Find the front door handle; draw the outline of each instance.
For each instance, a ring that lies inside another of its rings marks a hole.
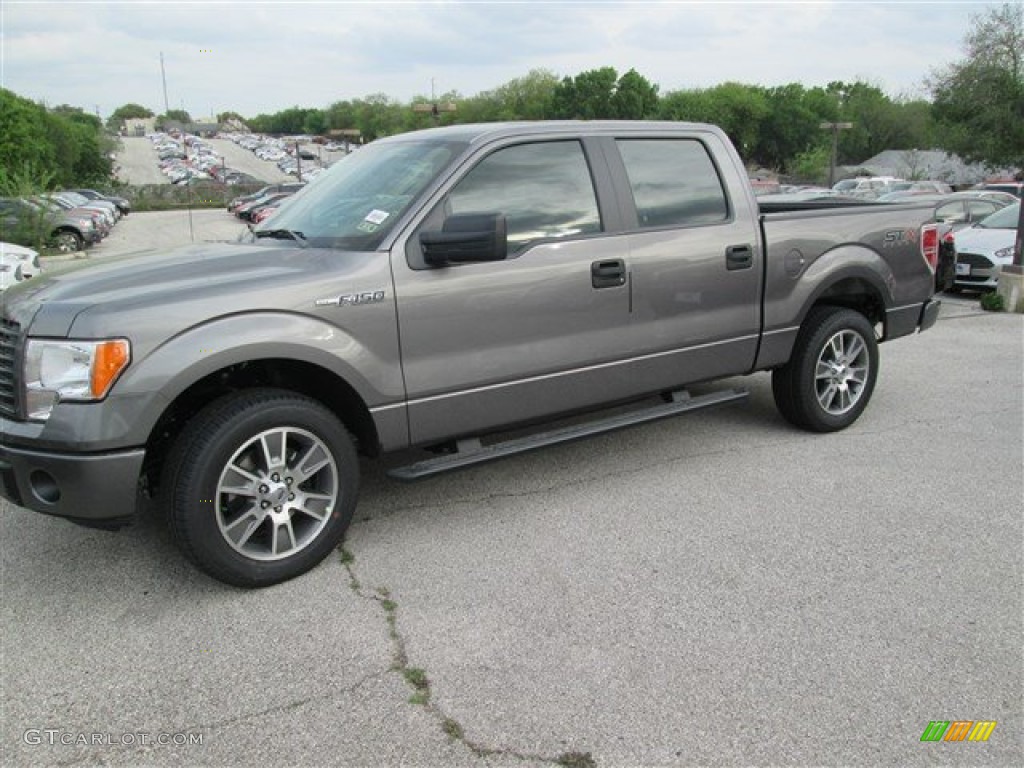
[[[751,268],[753,264],[753,249],[749,244],[726,247],[726,262],[727,270],[731,271]]]
[[[592,262],[591,267],[592,286],[596,289],[623,286],[626,281],[626,270],[624,260],[619,259]]]

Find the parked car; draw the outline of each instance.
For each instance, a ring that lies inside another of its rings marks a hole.
[[[56,212],[63,211],[68,215],[85,217],[89,217],[93,222],[100,239],[106,237],[112,228],[107,212],[89,207],[77,206],[66,199],[51,195],[31,196],[29,201],[43,208],[48,208]]]
[[[1020,181],[1007,181],[1003,182],[989,182],[981,185],[981,189],[1006,192],[1012,194],[1019,199],[1024,197],[1024,182]]]
[[[91,189],[76,188],[71,191],[91,200],[105,200],[112,203],[116,206],[123,216],[127,216],[131,211],[131,203],[125,198],[113,195],[106,195],[95,190]]]
[[[270,194],[244,204],[236,209],[235,215],[244,220],[253,221],[253,214],[264,207],[272,205],[279,206],[282,201],[295,193],[291,192],[277,192],[279,193]]]
[[[21,272],[26,279],[33,277],[40,272],[39,252],[33,249],[12,243],[4,242],[0,242],[0,255],[18,261],[21,266]]]
[[[0,251],[0,292],[4,291],[10,286],[23,281],[26,277],[24,276],[22,262],[15,256]]]
[[[278,209],[278,205],[275,204],[262,207],[252,215],[252,220],[253,224],[257,224],[261,223],[276,213]]]
[[[847,196],[870,199],[875,199],[891,191],[890,185],[903,180],[890,177],[861,177],[842,180],[834,184],[832,188],[835,192]]]
[[[1005,193],[977,190],[960,192],[934,198],[936,203],[933,219],[938,225],[940,247],[938,264],[936,271],[936,292],[951,290],[955,287],[955,271],[956,255],[954,245],[955,232],[983,219],[1015,201],[1013,196]]]
[[[1012,263],[1021,203],[1012,205],[1005,207],[968,228],[962,229],[954,234],[954,245],[956,256],[955,288],[991,290],[996,288],[1001,267]]]
[[[45,202],[39,203],[21,198],[0,198],[0,221],[7,240],[23,245],[32,246],[41,240],[62,252],[78,251],[102,239],[91,214],[83,213],[66,212],[50,203]]]
[[[121,216],[120,209],[112,202],[105,200],[94,200],[79,194],[72,191],[61,191],[52,196],[67,202],[73,207],[83,208],[102,212],[108,224],[112,227],[120,220]]]
[[[296,192],[306,186],[301,182],[284,182],[267,185],[255,192],[237,197],[231,200],[227,206],[229,211],[234,212],[239,206],[270,194],[281,192]]]
[[[938,181],[928,180],[924,181],[897,181],[889,184],[889,191],[883,197],[894,200],[897,195],[903,197],[922,195],[948,194],[953,191],[951,185]]]

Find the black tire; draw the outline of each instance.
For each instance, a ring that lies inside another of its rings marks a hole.
[[[797,337],[792,356],[788,364],[773,371],[772,385],[776,404],[781,414],[795,426],[814,432],[832,432],[846,428],[856,421],[866,407],[872,395],[878,372],[878,350],[873,327],[863,315],[851,309],[824,306],[813,309],[806,318]]]
[[[331,411],[314,400],[285,390],[253,389],[228,395],[203,408],[186,426],[167,458],[161,482],[161,494],[173,535],[181,551],[202,570],[222,582],[241,587],[264,587],[296,577],[317,565],[340,544],[355,509],[359,483],[358,462],[352,438]]]
[[[69,229],[65,229],[54,232],[54,243],[57,250],[63,253],[70,253],[82,250],[84,242],[82,237],[75,231]]]

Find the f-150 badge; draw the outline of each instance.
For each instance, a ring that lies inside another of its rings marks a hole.
[[[385,297],[385,291],[381,290],[377,291],[356,293],[318,299],[314,302],[316,306],[352,306],[376,303],[382,302]]]

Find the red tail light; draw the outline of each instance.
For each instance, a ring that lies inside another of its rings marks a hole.
[[[922,256],[933,273],[936,271],[938,262],[939,248],[939,238],[937,224],[927,224],[922,227],[920,239]]]

